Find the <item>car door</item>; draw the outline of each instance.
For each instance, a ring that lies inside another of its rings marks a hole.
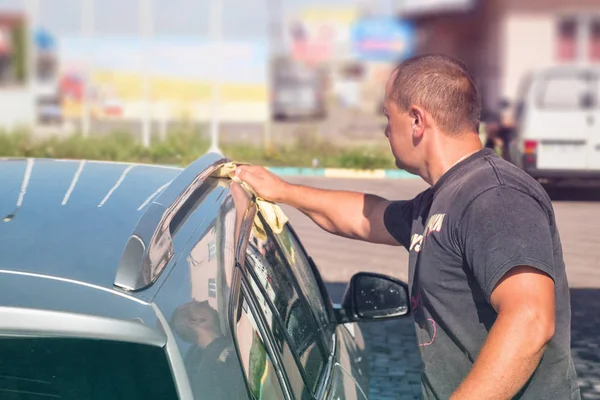
[[[593,171],[600,171],[600,69],[594,73],[592,95],[594,100],[593,105],[587,117],[587,123],[590,130],[590,140],[588,162],[589,168]]]
[[[532,105],[525,128],[524,141],[534,141],[537,145],[537,168],[544,170],[584,170],[588,168],[588,157],[592,129],[590,123],[590,104],[592,85],[592,80],[590,74],[584,70],[574,69],[546,72],[538,77],[529,98]]]

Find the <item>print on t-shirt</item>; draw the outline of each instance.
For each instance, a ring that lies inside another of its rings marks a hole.
[[[445,215],[446,214],[436,214],[431,216],[428,220],[427,224],[424,231],[422,235],[417,234],[413,234],[411,238],[411,242],[409,250],[410,251],[420,252],[422,246],[424,242],[431,233],[436,232],[440,232],[441,230]]]

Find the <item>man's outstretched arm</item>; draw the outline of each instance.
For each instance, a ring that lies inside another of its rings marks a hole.
[[[263,168],[255,166],[239,166],[236,172],[237,176],[253,188],[260,197],[270,201],[286,204],[299,210],[310,218],[323,229],[339,236],[375,243],[393,245],[401,245],[388,231],[385,226],[384,217],[385,211],[392,202],[376,195],[355,192],[327,190],[292,184],[285,181]]]

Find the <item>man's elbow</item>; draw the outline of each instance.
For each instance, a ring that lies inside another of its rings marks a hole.
[[[525,327],[529,332],[531,347],[533,349],[537,352],[543,352],[554,336],[556,326],[554,313],[532,307],[522,312],[520,319],[523,327]]]

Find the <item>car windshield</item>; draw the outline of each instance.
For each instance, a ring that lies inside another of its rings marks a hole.
[[[177,399],[177,394],[165,353],[162,348],[138,344],[101,340],[52,338],[3,337],[0,342],[0,399],[25,399],[29,400],[68,399],[78,400],[85,399]]]

